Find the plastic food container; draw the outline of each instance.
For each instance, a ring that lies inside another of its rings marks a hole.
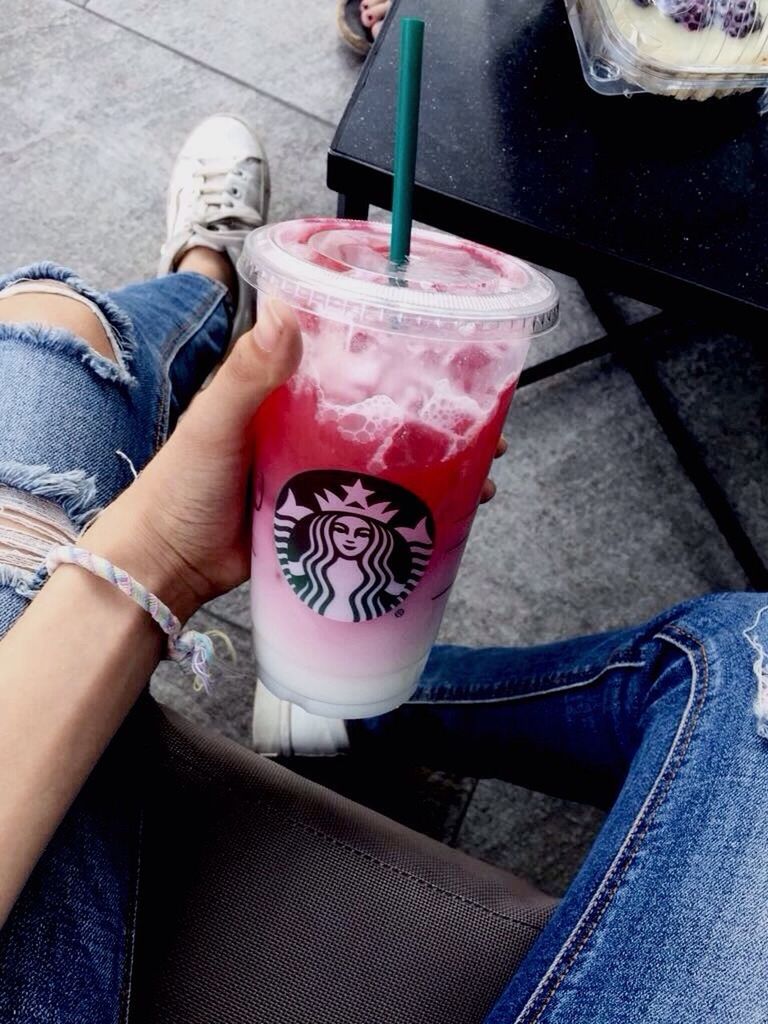
[[[629,94],[642,91],[685,99],[702,99],[768,87],[768,0],[566,0],[569,18],[576,39],[586,82],[600,94]]]

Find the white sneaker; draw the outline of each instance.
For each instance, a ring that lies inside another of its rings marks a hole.
[[[158,275],[172,272],[185,252],[192,247],[201,246],[226,254],[235,267],[247,234],[266,222],[269,202],[269,167],[262,144],[248,125],[238,117],[220,113],[204,119],[189,135],[174,164],[168,192],[166,241],[162,247]],[[232,335],[236,339],[253,325],[253,290],[240,280]]]
[[[326,718],[310,714],[294,704],[277,698],[258,680],[254,696],[253,725],[253,748],[261,754],[274,757],[305,756],[332,756],[346,751],[350,747],[344,719]]]

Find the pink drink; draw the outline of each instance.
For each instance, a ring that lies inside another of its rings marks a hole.
[[[416,230],[407,272],[394,280],[387,262],[388,225],[316,219],[286,223],[258,230],[250,237],[241,264],[241,273],[259,288],[260,301],[274,294],[295,308],[303,330],[304,356],[297,374],[263,404],[256,425],[252,584],[254,642],[260,678],[274,693],[315,713],[349,718],[370,716],[393,709],[411,696],[438,630],[508,407],[532,336],[554,325],[557,317],[557,294],[549,279],[512,257],[444,235]]]

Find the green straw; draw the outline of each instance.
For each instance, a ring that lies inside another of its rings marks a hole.
[[[394,171],[390,261],[396,268],[406,264],[410,251],[412,224],[412,211],[417,145],[424,28],[424,23],[421,19],[406,17],[400,19],[400,45],[398,86],[393,165]]]

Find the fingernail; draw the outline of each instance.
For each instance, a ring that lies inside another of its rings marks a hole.
[[[264,304],[261,320],[261,327],[258,323],[254,330],[254,337],[257,344],[263,351],[270,353],[274,351],[280,341],[284,325],[274,302],[271,298]]]

